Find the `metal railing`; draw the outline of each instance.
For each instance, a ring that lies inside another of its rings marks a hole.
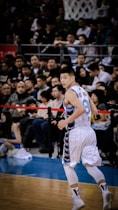
[[[4,57],[5,54],[10,53],[8,54],[12,54],[15,56],[16,51],[20,51],[23,52],[27,59],[31,59],[30,58],[33,54],[40,56],[38,57],[53,57],[53,56],[58,58],[59,63],[60,62],[65,58],[69,56],[73,56],[73,54],[69,53],[67,53],[67,48],[70,47],[74,48],[78,50],[78,54],[81,53],[83,48],[95,48],[95,51],[97,51],[93,54],[85,54],[87,59],[87,57],[97,58],[101,59],[105,57],[109,57],[118,59],[118,54],[114,54],[108,55],[110,54],[106,53],[108,51],[108,47],[111,48],[111,52],[113,47],[114,48],[116,49],[116,52],[118,52],[118,45],[91,45],[76,45],[60,46],[54,47],[54,45],[52,44],[22,44],[18,45],[14,44],[6,44],[0,43],[0,57]]]
[[[88,54],[86,54],[86,57],[90,57],[102,59],[104,57],[108,57],[110,56],[112,58],[118,58],[118,54],[112,54],[110,55],[107,53],[103,53],[106,51],[107,52],[108,46],[108,45],[79,45],[58,46],[58,54],[57,51],[57,47],[53,47],[55,46],[51,44],[20,44],[22,45],[18,46],[18,50],[24,53],[27,58],[29,58],[34,54],[39,56],[40,57],[44,56],[47,57],[53,56],[59,58],[57,59],[61,62],[63,59],[65,57],[73,55],[74,54],[71,54],[65,53],[65,49],[67,49],[67,47],[72,47],[76,49],[78,49],[78,53],[80,51],[80,47],[82,52],[82,48],[86,47],[87,48],[91,47],[90,48],[94,47],[96,52],[96,53],[92,55]],[[110,48],[115,48],[113,47],[118,48],[118,45],[109,45]]]

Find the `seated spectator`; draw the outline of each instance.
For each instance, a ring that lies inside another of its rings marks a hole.
[[[53,87],[57,85],[60,85],[60,79],[58,75],[56,76],[55,74],[51,79],[51,87]]]
[[[89,41],[86,36],[85,34],[82,34],[78,36],[79,44],[79,52],[80,54],[84,54],[85,55],[85,59],[84,63],[87,65],[89,65],[94,62],[95,62],[96,57],[95,59],[95,57],[97,54],[96,48],[92,42],[89,42]],[[85,45],[87,46],[82,46]]]
[[[96,43],[97,31],[97,25],[96,20],[91,20],[90,24],[89,25],[90,29],[90,33],[89,34],[88,39],[91,44],[91,41],[94,45]]]
[[[45,79],[47,79],[45,75],[40,75],[38,76],[37,76],[36,80],[37,82],[35,86],[35,87],[37,90],[37,100],[40,101],[41,99],[41,92],[45,91],[49,89],[49,86],[47,84],[47,80]]]
[[[86,57],[85,54],[79,53],[77,57],[77,64],[74,68],[75,72],[76,72],[78,68],[82,67],[86,69],[88,72],[89,70],[87,64],[85,64]]]
[[[111,122],[110,117],[108,114],[103,113],[99,113],[99,114],[92,116],[92,127],[95,131],[97,136],[97,143],[99,150],[103,150],[104,144],[104,131],[107,130]],[[101,90],[96,89],[91,92],[90,96],[92,100],[96,106],[98,110],[107,110],[106,102],[104,92]]]
[[[8,100],[11,94],[11,86],[9,84],[5,83],[4,83],[1,88],[0,99],[0,104],[5,104]]]
[[[37,18],[36,21],[36,27],[32,32],[32,34],[31,38],[33,39],[35,44],[42,44],[43,42],[43,38],[45,31],[43,28],[42,18],[41,20],[41,18]]]
[[[38,75],[42,74],[46,76],[47,69],[47,65],[48,59],[45,57],[40,57],[39,62],[40,65]]]
[[[90,28],[87,24],[86,20],[84,18],[80,18],[78,21],[78,26],[79,26],[76,32],[76,35],[77,37],[82,34],[85,34],[87,38],[89,37],[90,33]]]
[[[38,142],[39,148],[39,152],[42,153],[47,153],[49,152],[48,135],[48,112],[47,114],[48,110],[47,111],[48,107],[51,107],[52,103],[52,102],[50,95],[48,91],[42,91],[40,97],[41,95],[41,103],[38,105],[42,108],[47,108],[45,109],[39,109],[37,115],[38,113],[38,117],[33,120],[32,122],[32,126],[34,134],[34,136],[37,142]]]
[[[12,68],[11,70],[10,65],[8,61],[4,61],[1,63],[0,74],[0,83],[5,84],[3,83],[7,83],[12,77],[13,75],[12,72]]]
[[[85,85],[89,85],[91,80],[90,75],[89,77],[89,72],[82,66],[80,67],[78,67],[75,73],[76,79],[76,81],[81,85],[79,86]]]
[[[36,90],[34,82],[30,79],[27,79],[23,82],[25,82],[26,90],[28,93],[29,94],[34,98],[37,99],[37,88]]]
[[[98,64],[96,63],[94,63],[90,65],[89,68],[90,73],[89,71],[89,73],[92,78],[93,76],[93,81],[91,85],[82,85],[82,86],[86,91],[90,92],[94,90],[95,88],[96,90],[96,83],[100,81],[102,81],[108,86],[110,84],[111,80],[111,75],[108,73],[104,71],[100,70],[99,71]]]
[[[40,71],[40,60],[38,56],[36,55],[32,55],[30,58],[30,62],[32,71],[35,76],[36,76],[41,73],[42,75],[42,71]]]
[[[58,75],[59,77],[60,71],[60,67],[57,62],[57,59],[55,57],[51,57],[48,59],[47,68],[48,73],[47,76],[47,85],[51,86],[50,81],[51,83],[51,79],[54,75]]]
[[[104,64],[100,63],[98,63],[98,67],[100,71],[101,70],[106,71],[106,68]]]
[[[16,90],[17,85],[18,81],[16,77],[15,77],[11,78],[11,79],[9,83],[11,87],[11,93],[14,93]]]
[[[53,43],[55,36],[55,26],[54,21],[50,20],[48,20],[45,27],[45,31],[43,35],[43,44],[53,44]]]
[[[19,127],[18,123],[14,123],[12,120],[12,117],[9,111],[2,111],[1,116],[1,122],[0,139],[0,144],[1,142],[0,149],[0,157],[4,157],[7,153],[10,150],[14,150],[15,148],[19,148],[18,149],[22,147],[22,140]]]
[[[109,87],[107,87],[107,85],[103,82],[100,81],[96,83],[96,89],[103,90],[104,92],[105,97],[106,97],[108,93]]]
[[[6,101],[6,105],[8,105],[17,106],[15,105],[21,106],[26,105],[27,100],[32,99],[33,97],[27,93],[25,85],[26,84],[22,81],[21,81],[17,83],[16,92],[12,93],[9,98],[7,102]],[[16,108],[9,108],[9,110],[12,116],[14,122],[15,121],[19,122],[20,119],[24,117],[25,114],[24,109],[20,108],[22,109]],[[3,108],[3,110],[7,110],[7,108]]]
[[[58,129],[57,125],[58,119],[59,121],[61,117],[62,119],[63,112],[57,111],[56,110],[53,114],[51,124],[51,138],[52,142],[56,142],[59,148],[58,147],[59,153],[59,155],[62,155],[63,147],[63,139],[65,131],[65,129],[61,130]],[[64,92],[64,90],[61,85],[56,85],[52,87],[52,91],[51,93],[54,99],[52,102],[52,108],[63,108]]]
[[[112,30],[111,27],[110,27],[108,22],[107,19],[103,18],[105,19],[101,18],[98,18],[97,21],[97,29],[96,44],[99,45],[106,45],[107,43],[108,37]],[[99,50],[98,53],[100,53]]]
[[[16,77],[18,81],[21,81],[22,79],[21,75],[22,67],[22,66],[26,64],[26,60],[24,56],[22,55],[17,55],[15,58],[13,69],[12,71],[14,72],[13,75],[13,77]]]
[[[107,108],[110,112],[111,110],[111,123],[110,127],[112,134],[112,138],[109,132],[108,134],[107,132],[105,140],[104,145],[107,145],[105,146],[105,150],[104,152],[106,156],[110,159],[111,165],[116,166],[114,167],[118,167],[118,157],[117,153],[118,149],[118,132],[117,134],[118,130],[117,131],[118,127],[118,98],[115,92],[108,92],[107,97]]]
[[[38,118],[38,113],[37,115],[38,110],[36,109],[32,109],[38,106],[38,104],[36,100],[34,99],[30,99],[28,100],[27,101],[26,106],[31,107],[33,108],[31,109],[26,109],[25,113],[25,117],[24,118],[20,120],[20,129],[22,137],[22,142],[24,147],[27,148],[31,148],[33,144],[32,143],[34,139],[34,133],[32,127],[32,122],[37,116]]]
[[[21,69],[21,81],[24,81],[28,79],[32,80],[34,83],[35,85],[36,83],[36,79],[35,75],[32,70],[30,65],[28,64],[24,64]]]
[[[61,69],[67,66],[71,66],[69,67],[72,68],[72,64],[70,59],[68,58],[64,59],[63,59],[60,64],[60,67]]]
[[[116,36],[115,34],[111,33],[109,33],[107,38],[107,42],[106,45],[108,46],[103,46],[103,54],[107,56],[104,56],[100,62],[101,63],[105,65],[106,66],[110,66],[110,65],[114,66],[114,65],[118,64],[118,60],[117,62],[118,56],[117,57],[118,53],[118,50],[117,43],[116,39],[117,40],[115,36]]]
[[[115,65],[113,68],[113,73],[112,71],[111,78],[112,78],[110,84],[108,85],[112,88],[113,88],[114,82],[115,81],[117,81],[118,79],[118,65]]]
[[[55,33],[55,38],[53,43],[52,52],[53,55],[56,55],[57,61],[59,64],[61,61],[60,54],[63,54],[63,58],[65,59],[68,58],[69,60],[70,56],[69,58],[67,48],[61,45],[62,46],[55,44],[61,41],[63,42],[64,41],[64,37],[62,33]]]
[[[60,41],[62,40],[57,41],[57,39],[54,43],[54,46],[59,46],[57,45],[64,46],[67,48],[67,51],[70,58],[72,64],[74,67],[77,63],[77,56],[79,52],[79,48],[76,46],[73,45],[79,45],[79,40],[77,40],[75,34],[71,33],[68,33],[66,37],[66,41]]]

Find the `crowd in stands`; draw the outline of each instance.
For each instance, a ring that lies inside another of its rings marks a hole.
[[[91,116],[91,122],[97,136],[97,142],[100,154],[103,159],[110,159],[110,163],[116,166],[118,161],[118,116],[117,112],[118,108],[118,56],[117,36],[118,34],[118,1],[114,0],[114,5],[107,1],[104,2],[108,7],[107,16],[104,17],[100,16],[95,20],[86,20],[81,17],[78,21],[70,20],[64,20],[64,14],[63,1],[47,0],[34,1],[26,0],[17,2],[17,7],[15,1],[0,1],[0,25],[2,30],[0,30],[0,43],[9,44],[52,44],[52,48],[42,49],[49,52],[51,56],[41,56],[33,53],[28,60],[24,52],[18,51],[14,57],[12,54],[6,54],[4,58],[0,63],[0,104],[16,106],[16,108],[6,108],[0,107],[1,120],[5,112],[10,112],[14,125],[19,127],[22,141],[19,142],[26,148],[32,147],[33,140],[35,139],[39,148],[39,153],[45,153],[49,152],[48,130],[48,107],[55,108],[63,108],[64,90],[60,83],[60,69],[68,66],[74,69],[76,77],[76,81],[86,90],[95,104],[98,110],[116,110],[113,114],[106,112],[101,112],[95,116]],[[56,124],[60,117],[63,117],[62,112],[56,111],[52,111],[51,122],[52,140],[51,151],[53,152],[53,146],[55,141],[60,142],[60,154],[62,154],[63,146],[63,137],[65,130],[59,131]],[[62,46],[68,55],[60,62],[57,56],[52,56],[52,52],[58,53],[58,48]],[[99,50],[95,45],[103,45],[103,56],[101,59]],[[6,139],[10,138],[0,131],[0,139],[4,138],[6,143]],[[19,108],[19,106],[30,106],[35,108],[33,109],[27,109]],[[1,139],[0,153],[7,152],[1,149],[3,143]],[[101,1],[98,1],[98,7],[101,7]],[[13,145],[8,148],[14,149]],[[73,46],[78,44],[78,48]],[[12,141],[9,140],[5,145]],[[44,109],[35,109],[37,107]]]

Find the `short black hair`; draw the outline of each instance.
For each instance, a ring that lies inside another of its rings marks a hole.
[[[88,68],[89,70],[93,71],[98,70],[99,72],[98,63],[93,63],[89,65]]]
[[[46,81],[47,77],[45,75],[41,74],[36,77],[38,79],[39,78],[44,81]]]
[[[46,98],[48,102],[51,98],[51,96],[49,90],[45,90],[41,92],[40,96]]]
[[[60,74],[67,73],[73,75],[75,75],[75,72],[73,68],[68,66],[65,67],[64,67],[60,70]]]
[[[64,87],[63,89],[62,85],[58,84],[60,85],[56,85],[52,87],[53,88],[51,89],[56,88],[60,91],[64,92]]]

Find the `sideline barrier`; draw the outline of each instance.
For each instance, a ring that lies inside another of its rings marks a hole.
[[[7,105],[0,105],[0,108],[17,109],[18,108],[22,109],[31,110],[37,110],[42,109],[43,110],[47,109],[48,111],[48,107],[36,107],[32,106],[34,107],[30,106],[26,106],[14,105],[9,105],[5,104]],[[98,113],[110,114],[112,112],[109,110],[98,110]],[[64,112],[64,109],[62,108],[51,108],[50,106],[52,112],[53,111]]]
[[[15,105],[17,106],[13,105],[9,105],[5,104],[6,105],[0,105],[0,108],[15,109],[17,108],[29,110],[40,110],[38,109],[46,110],[47,108],[48,112],[48,135],[49,151],[49,155],[50,159],[52,157],[52,153],[51,140],[51,124],[52,116],[51,111],[65,112],[64,111],[64,109],[63,108],[59,108],[43,107],[39,107],[25,106]],[[112,127],[113,120],[113,116],[115,112],[118,113],[118,110],[114,110],[110,109],[112,110],[98,110],[98,113],[110,114],[111,118],[111,125]],[[59,158],[59,155],[58,156]]]

